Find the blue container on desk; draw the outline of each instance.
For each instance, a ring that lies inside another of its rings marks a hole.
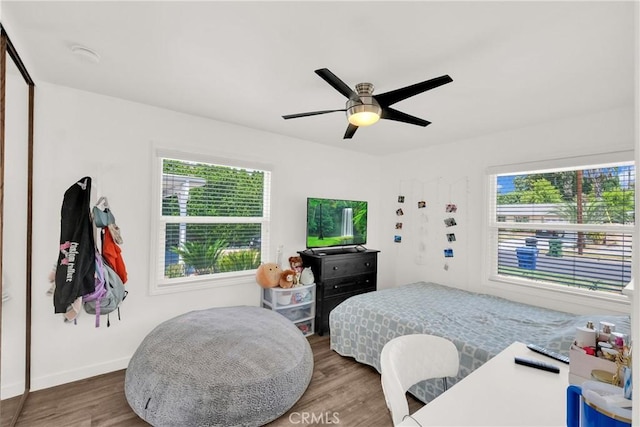
[[[567,427],[631,427],[631,401],[623,398],[623,389],[610,384],[596,381],[585,381],[581,386],[571,385],[567,388]],[[628,407],[622,407],[621,402],[624,406],[628,401]]]

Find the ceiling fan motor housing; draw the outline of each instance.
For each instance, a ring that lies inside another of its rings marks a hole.
[[[349,99],[346,104],[346,112],[349,122],[355,125],[364,126],[375,123],[380,116],[381,116],[382,110],[379,104],[372,95],[374,88],[373,84],[369,83],[360,83],[356,85],[356,90],[360,99]],[[378,116],[373,119],[362,121],[351,117],[355,115],[360,117],[367,116]]]
[[[362,83],[358,83],[356,86],[356,92],[357,92],[359,96],[370,96],[372,95],[374,90],[374,86],[372,83],[364,82]]]

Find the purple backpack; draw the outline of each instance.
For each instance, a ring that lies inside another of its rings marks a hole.
[[[95,254],[95,286],[94,291],[82,297],[83,303],[90,302],[95,302],[96,322],[96,327],[99,327],[100,321],[100,309],[101,301],[107,294],[105,275],[105,268],[101,254],[96,249]]]

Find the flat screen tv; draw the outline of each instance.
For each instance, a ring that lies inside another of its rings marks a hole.
[[[306,245],[308,249],[340,246],[363,245],[367,242],[367,202],[363,201],[332,199],[308,197],[307,202],[307,218]]]

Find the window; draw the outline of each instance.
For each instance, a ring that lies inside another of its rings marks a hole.
[[[270,171],[253,166],[236,164],[228,161],[216,162],[206,159],[195,159],[186,157],[196,157],[159,152],[156,159],[157,199],[154,204],[156,261],[152,263],[152,294],[246,282],[246,276],[252,276],[266,254],[269,223]]]
[[[491,279],[533,285],[552,285],[616,293],[620,293],[630,280],[635,209],[634,201],[635,169],[633,162],[614,162],[616,163],[542,170],[522,170],[515,172],[490,174],[491,202],[489,226],[492,248]]]

